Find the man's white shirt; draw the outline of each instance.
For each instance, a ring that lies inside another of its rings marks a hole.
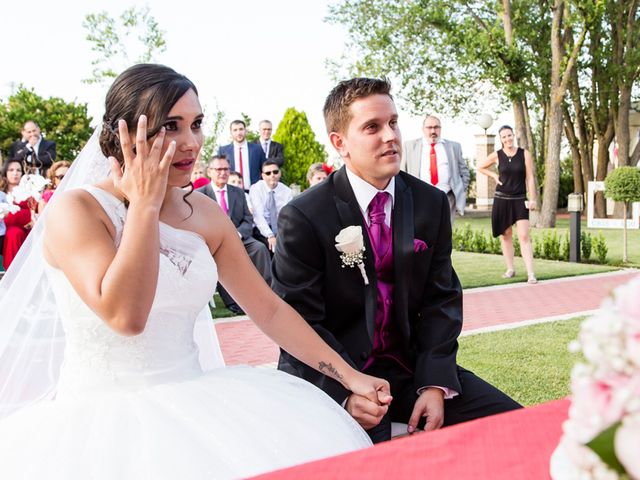
[[[437,188],[446,193],[452,190],[449,183],[449,175],[450,177],[448,162],[449,161],[444,143],[447,141],[441,138],[435,144],[434,149],[435,147],[438,171],[438,181]],[[420,173],[419,178],[427,183],[431,183],[430,153],[431,151],[431,141],[423,137],[422,142],[422,157],[420,160]]]
[[[262,235],[267,238],[274,235],[265,217],[265,209],[270,189],[264,180],[261,180],[250,187],[249,195],[253,209],[254,223]],[[274,190],[276,209],[278,214],[283,206],[293,199],[293,197],[291,189],[279,181]]]

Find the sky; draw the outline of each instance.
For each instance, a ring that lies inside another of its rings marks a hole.
[[[246,112],[252,120],[251,128],[256,130],[260,119],[270,119],[277,126],[287,108],[292,107],[305,112],[318,140],[326,146],[331,158],[335,155],[328,143],[321,111],[324,99],[335,83],[326,67],[326,59],[337,59],[344,51],[347,36],[344,27],[326,23],[329,0],[284,0],[231,2],[193,0],[186,2],[115,0],[108,1],[34,0],[27,2],[2,2],[3,40],[0,45],[0,99],[5,100],[20,83],[44,97],[57,96],[69,101],[86,102],[95,124],[102,115],[104,96],[109,85],[86,85],[81,80],[89,76],[95,56],[82,25],[86,14],[106,11],[114,17],[131,6],[149,6],[165,35],[167,50],[155,59],[190,78],[197,85],[205,113],[219,107],[228,122]],[[483,133],[478,126],[442,117],[443,137],[460,142],[466,157],[474,157],[474,134]],[[409,115],[398,104],[403,141],[421,136],[421,118]],[[488,112],[498,118],[489,132],[494,134],[500,124],[509,123],[509,113]],[[226,126],[220,140],[228,140]]]

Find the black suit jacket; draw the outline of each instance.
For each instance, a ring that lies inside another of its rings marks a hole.
[[[268,154],[267,159],[276,162],[279,167],[283,167],[285,159],[284,158],[284,150],[282,144],[271,140],[269,146]],[[253,142],[257,144],[262,148],[261,140]]]
[[[243,239],[251,237],[253,229],[253,217],[249,210],[244,191],[241,189],[231,185],[227,185],[227,204],[229,211],[229,217]],[[217,199],[211,183],[210,183],[196,190],[208,196],[217,202]]]
[[[356,368],[361,369],[371,354],[375,324],[377,288],[374,261],[365,222],[343,167],[320,184],[298,196],[281,210],[278,221],[279,234],[272,266],[273,289],[298,311],[324,340]],[[457,339],[462,327],[462,289],[451,262],[451,229],[449,203],[443,192],[401,171],[395,178],[395,201],[393,210],[394,288],[395,318],[403,338],[404,348],[412,364],[416,389],[433,384],[461,392],[456,363]],[[362,226],[365,245],[365,266],[370,285],[365,285],[359,268],[343,268],[339,253],[335,247],[335,237],[342,229],[352,225]],[[282,350],[278,368],[312,382],[340,403],[351,393],[336,381],[305,365]],[[414,238],[424,241],[428,248],[420,253],[414,250]]]
[[[45,173],[55,160],[57,155],[56,148],[56,143],[42,138],[37,153],[38,162],[35,166],[41,166]],[[30,153],[26,148],[27,142],[17,141],[10,146],[10,159],[14,159],[16,158],[22,160],[26,158]]]

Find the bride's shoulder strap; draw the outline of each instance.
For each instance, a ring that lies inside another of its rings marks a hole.
[[[103,209],[113,224],[116,230],[116,236],[115,241],[116,245],[119,245],[126,216],[126,207],[122,201],[105,190],[94,185],[83,185],[79,187],[93,196]]]

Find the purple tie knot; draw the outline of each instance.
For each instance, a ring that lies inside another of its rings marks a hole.
[[[385,213],[384,208],[389,194],[386,192],[378,192],[369,205],[369,216],[371,224],[382,224],[385,219]]]

